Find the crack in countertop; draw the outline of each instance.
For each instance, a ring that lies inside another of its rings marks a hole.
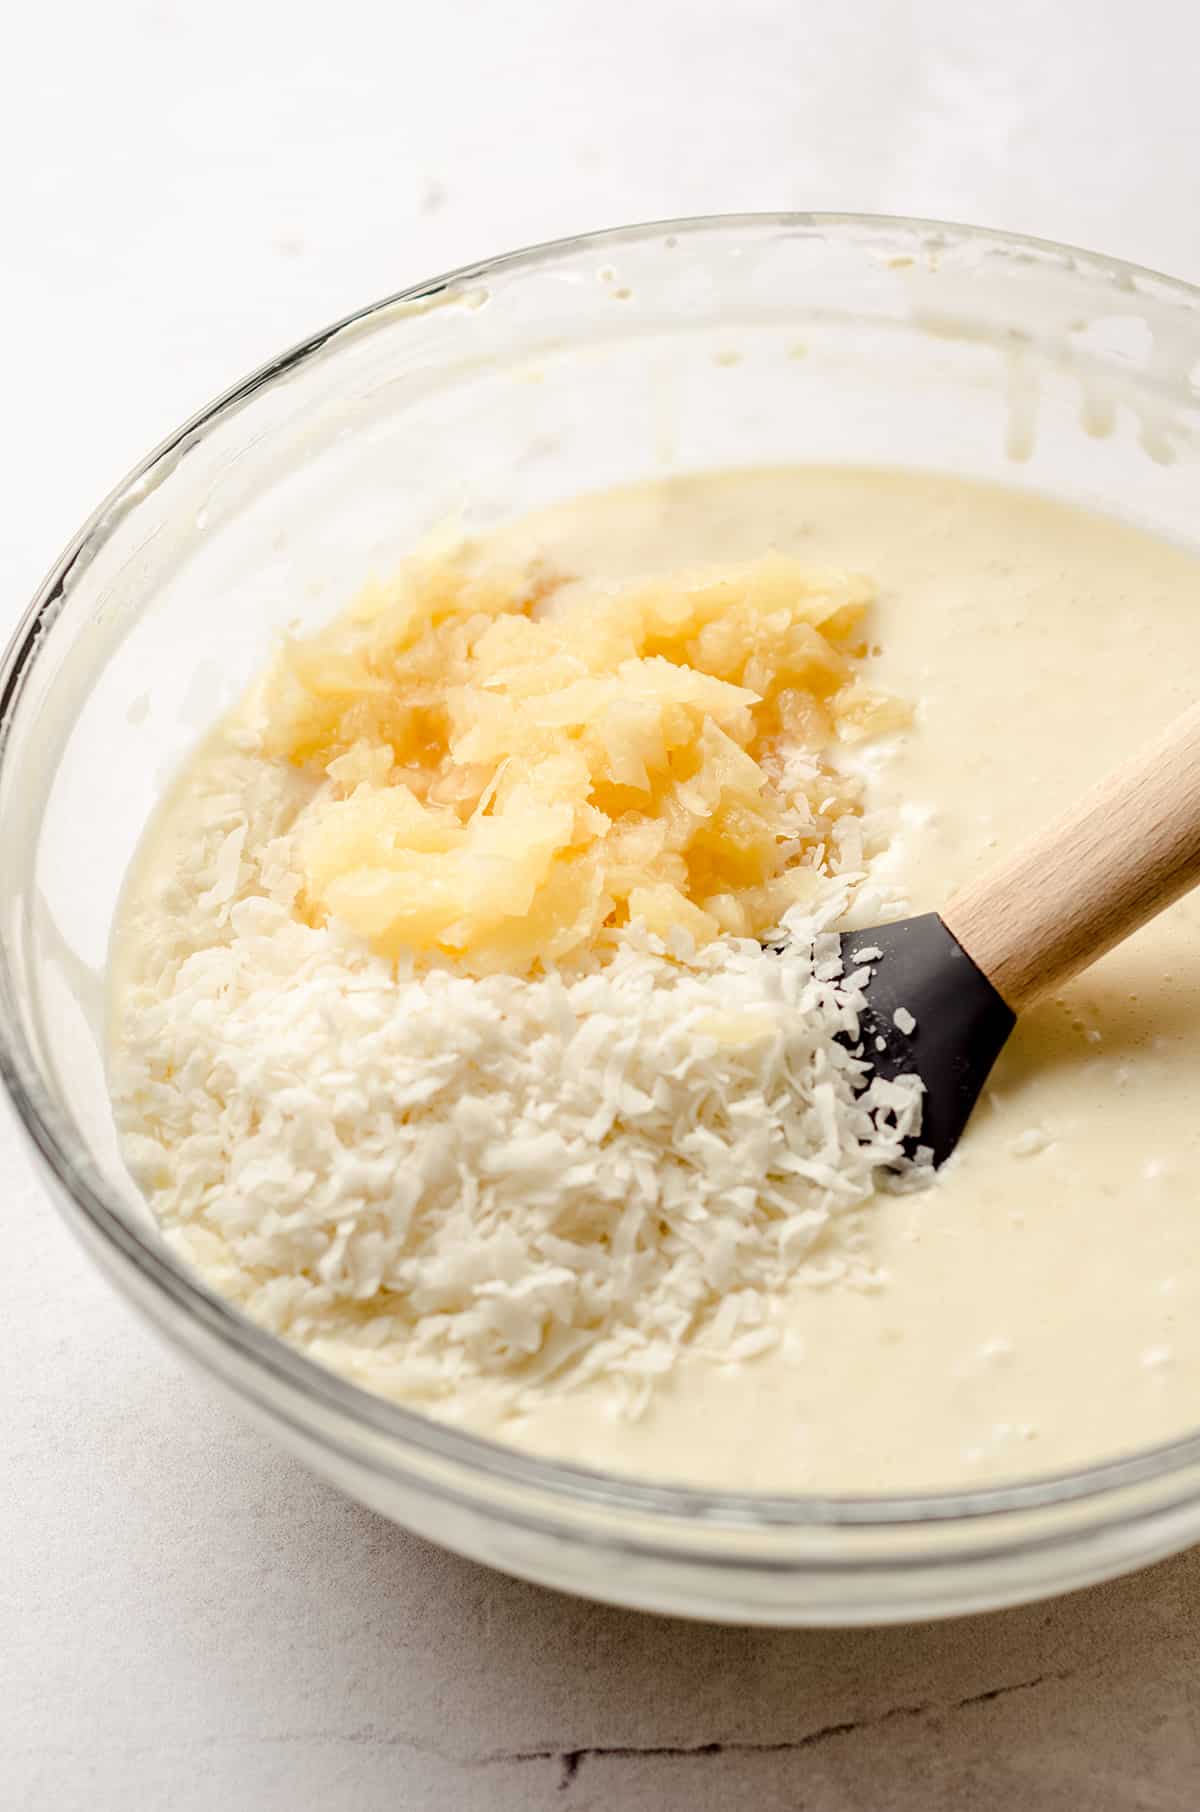
[[[688,1745],[593,1745],[572,1749],[548,1748],[496,1753],[476,1759],[476,1767],[505,1763],[558,1763],[561,1770],[559,1789],[569,1790],[586,1760],[681,1759],[723,1755],[763,1755],[795,1752],[863,1732],[874,1730],[894,1721],[951,1715],[1047,1685],[1061,1683],[1082,1670],[1067,1668],[977,1692],[949,1702],[930,1701],[898,1705],[865,1718],[829,1723],[794,1739],[758,1742],[750,1740],[713,1741]]]
[[[402,1749],[459,1769],[493,1768],[511,1764],[558,1764],[560,1790],[568,1790],[586,1762],[604,1760],[687,1759],[714,1756],[754,1756],[796,1752],[878,1729],[892,1722],[944,1717],[1066,1680],[1088,1671],[1086,1667],[1070,1667],[972,1693],[954,1701],[932,1700],[899,1704],[861,1718],[832,1722],[793,1738],[778,1740],[729,1739],[693,1743],[593,1744],[570,1747],[552,1744],[514,1751],[501,1749],[474,1756],[458,1754],[400,1732],[390,1732],[371,1725],[349,1730],[298,1729],[281,1731],[210,1731],[165,1744],[178,1751],[200,1755],[226,1743],[259,1747],[305,1745],[337,1745]],[[160,1736],[153,1741],[101,1745],[105,1749],[130,1759],[164,1750],[164,1742]],[[36,1754],[75,1754],[78,1746],[67,1742],[37,1743]],[[96,1746],[88,1751],[94,1760]]]

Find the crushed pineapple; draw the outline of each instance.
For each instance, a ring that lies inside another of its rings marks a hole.
[[[323,632],[285,645],[264,690],[267,748],[322,781],[297,838],[310,917],[339,916],[383,953],[444,952],[477,974],[561,959],[609,926],[637,917],[659,934],[685,928],[699,945],[720,933],[758,935],[814,889],[819,871],[835,866],[859,807],[856,785],[820,759],[824,747],[903,726],[909,713],[899,702],[870,692],[858,671],[871,586],[855,576],[810,574],[793,560],[773,555],[721,576],[691,573],[605,592],[586,591],[535,569],[513,572],[486,564],[468,548],[447,559],[411,563],[391,585],[372,587]]]

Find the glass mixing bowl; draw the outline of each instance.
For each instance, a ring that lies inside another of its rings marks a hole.
[[[937,1616],[1048,1594],[1132,1568],[1200,1538],[1200,1435],[1084,1471],[967,1493],[841,1498],[698,1491],[553,1464],[454,1430],[362,1392],[257,1328],[171,1257],[118,1161],[101,1064],[105,954],[124,873],[154,801],[195,738],[240,692],[285,622],[325,619],[366,574],[391,568],[423,533],[453,515],[474,531],[581,491],[684,471],[786,462],[898,464],[1003,480],[1125,516],[1183,544],[1200,544],[1200,291],[1151,273],[1063,247],[932,222],[776,214],[645,226],[528,250],[427,283],[331,327],[259,371],[179,431],[113,492],[66,550],[29,609],[0,667],[0,1069],[56,1199],[104,1272],[159,1330],[275,1437],[324,1475],[386,1516],[493,1566],[596,1598],[720,1619],[788,1624],[865,1622]]]

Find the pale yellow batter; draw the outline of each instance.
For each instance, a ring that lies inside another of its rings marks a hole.
[[[1079,1466],[1180,1434],[1200,1421],[1200,1236],[1195,1209],[1200,1127],[1200,901],[1189,898],[1020,1025],[957,1156],[927,1192],[880,1199],[869,1213],[869,1244],[884,1277],[878,1289],[800,1284],[788,1306],[789,1336],[764,1357],[723,1369],[686,1357],[636,1421],[616,1415],[608,1391],[545,1392],[534,1411],[498,1419],[493,1396],[463,1394],[452,1406],[456,1422],[582,1464],[733,1487],[851,1492],[959,1486]],[[515,527],[505,538],[516,550],[593,579],[639,578],[695,562],[739,564],[774,548],[813,564],[867,572],[879,586],[874,684],[917,703],[917,726],[869,755],[872,801],[892,806],[899,829],[885,868],[916,910],[939,906],[955,885],[1002,854],[1192,700],[1200,658],[1200,563],[1134,529],[1008,490],[900,473],[796,469],[683,481],[596,498]]]

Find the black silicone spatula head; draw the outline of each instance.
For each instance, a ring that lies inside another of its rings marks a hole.
[[[860,1016],[859,1046],[873,1073],[888,1080],[915,1073],[924,1085],[919,1145],[931,1149],[934,1165],[940,1165],[954,1150],[993,1066],[1014,1025],[1016,1016],[935,912],[841,935],[843,974],[867,970],[863,991],[868,1004]]]

